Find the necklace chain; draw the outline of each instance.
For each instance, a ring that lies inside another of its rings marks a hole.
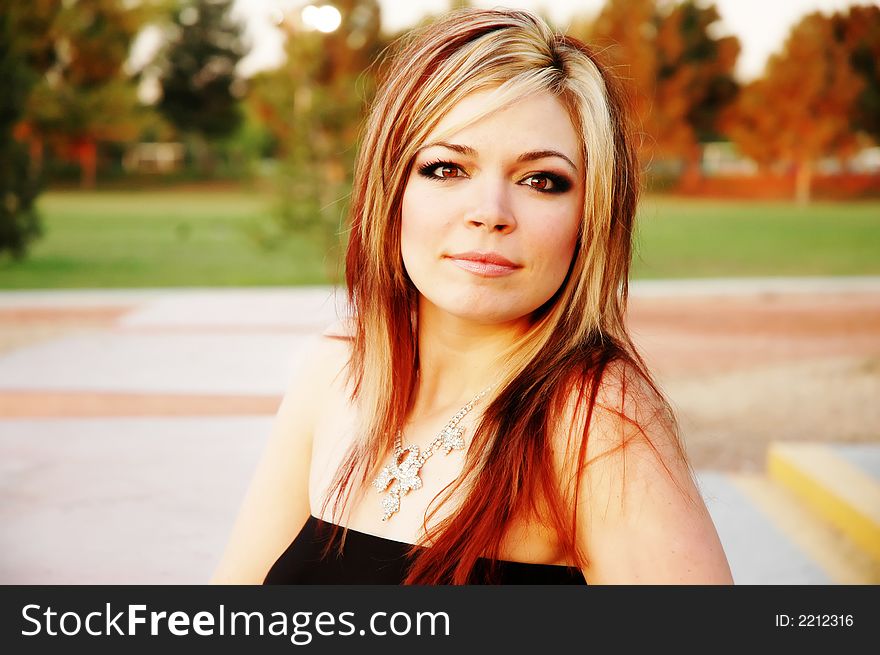
[[[493,385],[489,385],[456,413],[448,422],[422,454],[417,445],[402,446],[403,432],[399,429],[394,443],[394,458],[391,464],[385,466],[372,484],[379,493],[386,492],[381,502],[383,513],[382,520],[385,521],[400,509],[400,498],[411,491],[421,488],[423,483],[418,473],[425,462],[439,450],[443,450],[444,454],[449,454],[453,449],[464,450],[464,426],[460,425],[461,420],[471,411],[476,403],[487,394]]]

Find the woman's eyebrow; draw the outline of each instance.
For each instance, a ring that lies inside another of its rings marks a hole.
[[[450,143],[442,141],[438,141],[427,144],[419,148],[416,154],[420,153],[424,150],[433,147],[443,147],[467,156],[476,156],[476,150],[468,146]]]
[[[517,158],[517,162],[526,162],[551,157],[555,157],[560,158],[567,162],[575,171],[579,170],[572,160],[562,153],[555,150],[534,150],[522,154]]]
[[[516,158],[518,163],[531,161],[551,157],[555,157],[563,159],[577,172],[578,168],[570,158],[558,151],[550,149],[544,150],[534,150],[523,153]],[[441,141],[426,144],[417,151],[417,155],[426,149],[437,146],[446,148],[467,156],[476,156],[477,152],[473,147]]]

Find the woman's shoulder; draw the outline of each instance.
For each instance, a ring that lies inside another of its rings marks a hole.
[[[573,384],[566,394],[566,410],[558,432],[565,450],[559,450],[560,465],[567,473],[562,482],[578,481],[569,487],[578,517],[577,543],[590,562],[584,573],[591,584],[729,583],[730,571],[713,524],[701,496],[673,412],[667,400],[641,364],[618,359],[604,370],[599,381],[582,390]]]
[[[560,401],[564,409],[564,415],[570,422],[579,420],[596,419],[601,417],[634,424],[641,424],[674,420],[669,404],[650,374],[644,367],[628,358],[617,358],[610,361],[599,371],[572,371],[560,388]]]
[[[336,321],[325,328],[320,334],[315,337],[312,358],[318,360],[323,370],[330,372],[332,376],[329,381],[331,385],[348,378],[342,373],[347,372],[354,340],[354,324],[352,319],[344,318]]]
[[[332,371],[335,375],[343,364],[347,362],[353,339],[352,325],[348,319],[340,319],[331,324],[319,333],[314,333],[306,337],[297,349],[295,356],[296,364],[297,378],[311,379],[313,383],[318,381],[315,376],[320,377],[322,372]]]
[[[335,322],[319,333],[312,333],[303,339],[293,354],[289,368],[292,372],[285,394],[285,400],[292,403],[297,398],[306,398],[313,411],[320,411],[328,397],[327,394],[333,385],[345,377],[343,374],[347,368],[351,350],[350,327],[343,319]]]
[[[343,317],[335,321],[325,328],[325,329],[320,335],[329,339],[342,340],[353,340],[355,333],[354,317]]]
[[[676,417],[666,398],[645,369],[627,358],[619,358],[608,363],[598,375],[573,374],[568,383],[561,387],[558,418],[552,431],[555,444],[570,465],[576,464],[570,456],[583,448],[585,455],[583,464],[604,470],[610,467],[624,469],[627,455],[646,456],[664,468],[671,465],[688,467]]]

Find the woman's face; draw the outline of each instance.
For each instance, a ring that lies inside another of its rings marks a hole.
[[[401,246],[405,269],[425,301],[450,314],[482,324],[509,322],[526,317],[553,296],[563,282],[572,259],[582,217],[584,177],[578,136],[562,103],[550,93],[534,94],[480,120],[438,142],[435,136],[475,114],[487,99],[487,91],[468,95],[443,119],[418,152],[403,196]],[[509,266],[480,262],[487,255],[505,258]]]

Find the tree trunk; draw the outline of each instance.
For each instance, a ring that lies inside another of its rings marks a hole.
[[[80,186],[84,189],[93,189],[96,184],[97,152],[96,143],[91,139],[87,139],[81,143],[78,149],[80,167],[81,171]]]
[[[689,149],[684,161],[684,168],[681,179],[680,188],[684,191],[690,193],[694,193],[700,190],[702,179],[702,173],[701,162],[702,158],[701,147],[698,143],[694,148]]]
[[[29,152],[29,174],[32,180],[39,178],[42,173],[44,151],[42,139],[36,136],[32,136],[28,142]]]
[[[214,154],[211,145],[205,137],[199,133],[194,133],[192,142],[196,167],[201,177],[206,178],[213,177],[215,170],[215,165]]]
[[[809,159],[805,159],[796,163],[795,186],[795,199],[798,205],[805,206],[809,204],[811,199],[811,189],[813,168],[812,163]]]

